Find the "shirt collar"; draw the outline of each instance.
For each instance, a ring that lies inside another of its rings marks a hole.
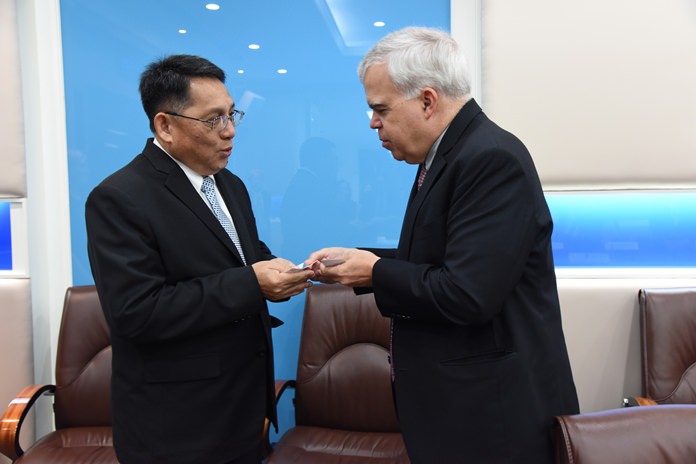
[[[442,133],[436,140],[431,147],[425,159],[424,163],[426,170],[430,168],[440,144],[446,132],[449,127],[449,124]]]
[[[183,163],[178,160],[169,154],[155,138],[153,143],[158,147],[174,161],[183,171],[191,183],[198,192],[202,191],[203,176],[197,173]],[[214,183],[216,182],[214,176],[210,176]]]

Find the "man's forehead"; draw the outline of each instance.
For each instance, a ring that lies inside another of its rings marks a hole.
[[[372,82],[372,83],[391,82],[391,79],[388,73],[387,65],[383,63],[379,63],[371,65],[365,72],[364,79],[365,83]]]
[[[386,70],[386,64],[372,65],[366,72],[364,80],[364,86],[367,102],[369,106],[385,105],[394,99],[400,96],[400,94],[394,85],[389,75]]]

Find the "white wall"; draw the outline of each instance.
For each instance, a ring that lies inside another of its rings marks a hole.
[[[482,0],[482,71],[484,110],[497,122],[520,137],[531,150],[546,190],[696,187],[696,90],[696,3],[692,0],[641,0],[623,1],[587,0],[576,2],[553,0]]]
[[[22,256],[21,271],[0,276],[0,289],[2,305],[2,333],[0,345],[4,354],[0,360],[3,376],[0,385],[0,404],[3,409],[23,385],[54,383],[55,353],[65,291],[72,282],[68,189],[68,181],[59,0],[0,0],[0,26],[3,88],[0,95],[4,110],[0,127],[2,154],[0,158],[0,196],[19,199],[14,203],[22,210],[13,219],[13,230],[17,225],[23,236],[13,238],[13,252],[20,251],[14,258],[28,253],[28,260]],[[35,406],[37,435],[41,435],[54,427],[50,401],[41,401]],[[23,436],[23,444],[31,440],[33,421],[29,420]],[[24,244],[21,250],[15,250],[15,242]]]

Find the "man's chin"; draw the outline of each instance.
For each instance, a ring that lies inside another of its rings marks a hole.
[[[404,161],[406,160],[402,153],[395,151],[390,150],[390,152],[394,160],[395,159],[397,161]]]

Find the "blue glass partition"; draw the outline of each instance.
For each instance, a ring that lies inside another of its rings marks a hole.
[[[0,201],[0,271],[11,271],[13,267],[12,245],[10,207],[10,203]]]
[[[74,283],[92,282],[86,252],[83,207],[87,194],[98,182],[137,155],[151,134],[139,100],[138,79],[146,63],[170,53],[191,53],[206,57],[227,71],[227,84],[238,108],[247,113],[236,135],[229,168],[243,179],[250,191],[261,236],[276,254],[296,262],[304,259],[309,252],[324,246],[391,244],[397,240],[404,208],[415,171],[412,166],[394,162],[368,125],[367,105],[356,72],[357,64],[367,49],[386,33],[413,23],[449,29],[449,1],[388,0],[369,7],[336,0],[318,0],[250,2],[221,2],[219,11],[205,9],[205,2],[169,1],[164,9],[161,2],[152,0],[125,0],[117,2],[61,0],[70,185]],[[372,25],[378,19],[387,23],[383,28]]]

